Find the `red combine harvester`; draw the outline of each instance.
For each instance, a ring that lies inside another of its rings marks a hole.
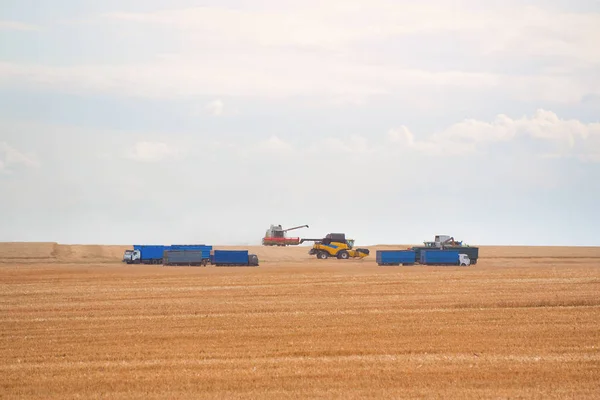
[[[308,225],[304,225],[291,228],[287,229],[283,229],[281,225],[271,225],[269,229],[266,232],[265,236],[262,240],[262,244],[265,246],[280,246],[299,245],[302,239],[298,238],[290,238],[286,237],[286,232],[306,227],[306,228],[310,227]]]

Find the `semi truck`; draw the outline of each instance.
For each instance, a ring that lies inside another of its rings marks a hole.
[[[162,245],[134,245],[132,250],[125,250],[122,261],[128,264],[163,264],[164,252],[174,250],[193,250],[202,251],[203,256],[206,260],[210,260],[210,252],[213,247],[201,244],[196,244],[194,245],[172,245],[168,246]]]
[[[410,248],[415,252],[415,262],[421,263],[421,254],[426,251],[428,252],[445,251],[450,251],[452,250],[457,251],[468,256],[472,265],[477,264],[479,249],[478,247],[469,247],[465,246],[461,247],[453,247],[449,246],[442,248],[420,247],[414,247]]]
[[[253,254],[249,254],[248,250],[213,250],[211,253],[211,264],[218,266],[259,266],[259,261],[257,255]]]
[[[409,250],[415,250],[415,261],[420,264],[420,255],[422,251],[451,250],[458,250],[461,254],[467,254],[472,264],[476,266],[479,254],[479,248],[470,246],[465,244],[461,241],[457,241],[452,237],[448,235],[436,235],[433,242],[423,242],[424,246],[417,246],[409,248]]]
[[[438,251],[434,250],[426,250],[420,252],[420,264],[425,265],[454,265],[467,266],[471,264],[469,256],[457,250],[442,250]]]
[[[163,255],[165,250],[168,246],[160,245],[134,245],[132,250],[126,250],[123,257],[123,262],[130,264],[163,264]]]
[[[411,250],[377,250],[376,253],[376,261],[379,266],[388,266],[411,265],[415,265],[415,252]]]

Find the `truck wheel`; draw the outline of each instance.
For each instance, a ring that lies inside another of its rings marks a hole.
[[[348,259],[349,257],[349,253],[347,251],[343,250],[339,252],[337,256],[339,260],[340,259]]]
[[[466,266],[466,264],[464,263],[462,263],[461,266]]]
[[[325,251],[321,251],[317,253],[317,258],[320,259],[327,259],[328,257],[328,253],[325,252]]]

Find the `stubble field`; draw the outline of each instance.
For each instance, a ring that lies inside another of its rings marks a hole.
[[[374,262],[376,246],[366,260],[318,260],[307,255],[307,247],[278,249],[254,248],[262,262],[258,268],[127,266],[119,262],[125,246],[63,246],[50,243],[26,244],[0,244],[0,398],[366,398],[600,398],[600,248],[572,248],[482,247],[479,264],[469,267],[380,267]]]

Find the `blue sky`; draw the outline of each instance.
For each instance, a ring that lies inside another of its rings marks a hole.
[[[345,232],[360,244],[417,243],[448,233],[471,244],[598,245],[595,231],[600,222],[597,201],[600,196],[600,53],[596,48],[600,30],[600,1],[413,2],[377,0],[283,2],[279,1],[58,1],[50,2],[3,1],[0,10],[0,189],[0,240],[122,244],[203,242],[219,244],[256,244],[271,223],[287,226],[310,224],[299,234],[313,237],[332,232]]]

